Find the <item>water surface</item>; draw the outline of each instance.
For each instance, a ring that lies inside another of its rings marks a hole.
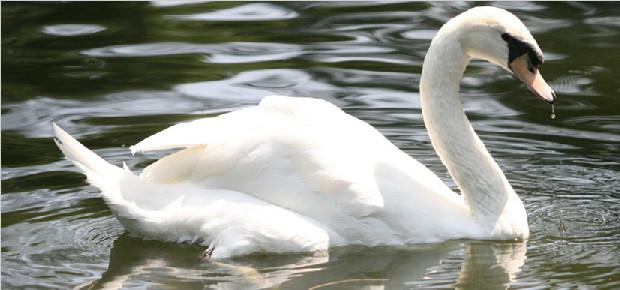
[[[238,2],[159,1],[132,3],[2,3],[2,287],[6,289],[72,288],[175,289],[252,289],[265,288],[298,289],[412,289],[445,288],[472,289],[620,289],[620,67],[620,7],[615,3],[488,3],[508,9],[520,17],[533,33],[547,57],[541,71],[559,95],[556,107],[557,119],[551,120],[549,106],[540,101],[500,68],[481,62],[472,62],[461,85],[464,105],[474,126],[526,205],[532,236],[527,242],[454,241],[396,249],[352,247],[332,249],[328,256],[288,255],[255,255],[217,263],[200,258],[202,247],[146,241],[127,235],[95,190],[53,144],[50,122],[54,121],[115,165],[127,160],[130,167],[141,168],[162,154],[131,156],[127,147],[170,125],[257,104],[262,96],[273,94],[312,96],[329,100],[351,114],[374,125],[402,150],[414,156],[455,187],[430,145],[421,117],[418,88],[423,58],[434,34],[445,21],[478,3],[376,2]]]

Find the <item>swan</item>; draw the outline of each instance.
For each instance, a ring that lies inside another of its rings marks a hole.
[[[433,39],[424,60],[420,85],[422,113],[433,147],[461,192],[456,194],[424,165],[400,150],[372,126],[344,112],[333,104],[320,99],[282,96],[267,96],[256,106],[241,109],[217,116],[174,125],[145,139],[130,148],[132,153],[178,148],[182,149],[151,164],[137,176],[125,165],[121,168],[106,162],[53,123],[56,146],[86,175],[88,182],[100,190],[104,199],[120,222],[130,233],[144,238],[175,242],[199,243],[207,247],[207,254],[216,259],[261,252],[325,252],[330,247],[347,245],[384,246],[399,246],[464,238],[475,239],[520,240],[529,237],[527,215],[522,202],[473,129],[464,112],[459,95],[459,84],[465,69],[472,58],[484,59],[499,66],[518,77],[535,95],[552,104],[556,96],[539,72],[543,56],[537,43],[523,23],[507,10],[491,7],[475,7],[464,12],[445,23]]]

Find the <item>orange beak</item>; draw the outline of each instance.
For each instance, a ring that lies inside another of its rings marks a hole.
[[[539,97],[552,105],[555,99],[555,94],[554,92],[545,81],[537,68],[534,68],[532,72],[528,70],[528,65],[527,60],[528,54],[523,55],[514,59],[509,65],[511,69],[524,84],[533,92]]]

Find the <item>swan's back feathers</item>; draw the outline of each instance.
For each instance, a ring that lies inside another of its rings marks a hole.
[[[295,97],[272,95],[274,96],[267,96],[262,99],[259,106],[264,112],[277,112],[293,116],[313,117],[316,118],[327,115],[339,115],[343,113],[341,109],[331,103],[321,99],[300,97]],[[320,113],[320,115],[315,115]]]
[[[263,134],[264,130],[276,130],[279,126],[264,127],[265,123],[269,117],[278,116],[281,120],[292,119],[304,122],[318,122],[327,118],[339,118],[344,115],[341,109],[326,101],[312,98],[295,98],[283,96],[268,96],[263,98],[258,106],[234,111],[216,117],[203,119],[177,124],[153,135],[130,147],[132,153],[179,148],[185,148],[222,142],[227,142],[237,134],[252,134],[257,128]]]

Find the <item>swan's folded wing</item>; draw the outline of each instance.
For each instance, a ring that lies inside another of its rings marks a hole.
[[[278,96],[268,96],[263,99],[258,107],[252,107],[235,111],[211,118],[201,119],[175,125],[153,135],[130,147],[131,153],[178,148],[185,148],[222,142],[228,142],[235,137],[241,134],[260,134],[265,135],[282,128],[273,124],[271,116],[277,116],[279,120],[283,120],[283,116],[296,122],[305,121],[311,121],[315,118],[324,118],[328,116],[342,117],[343,112],[332,104],[319,99]],[[291,124],[280,124],[285,126]]]
[[[203,127],[213,127],[209,125],[214,122],[213,118],[207,118],[189,122],[177,124],[155,134],[130,147],[132,154],[140,152],[178,148],[184,148],[206,144],[208,135],[199,134],[195,131]]]
[[[236,111],[213,118],[174,126],[150,137],[133,147],[134,152],[179,147],[191,147],[161,159],[146,168],[140,177],[157,182],[191,182],[205,188],[224,188],[248,193],[262,200],[312,216],[329,215],[346,215],[359,217],[371,214],[383,206],[383,200],[374,180],[374,163],[379,150],[391,145],[381,134],[365,123],[346,114],[333,105],[324,101],[312,99],[280,97],[266,97],[259,106]]]

